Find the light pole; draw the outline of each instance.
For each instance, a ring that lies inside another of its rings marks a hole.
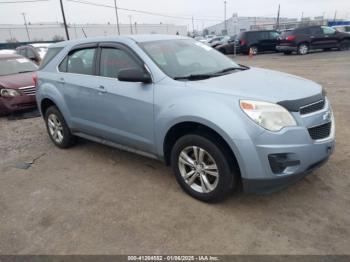
[[[28,41],[30,41],[30,37],[28,28],[25,13],[22,13],[22,14],[24,21],[25,26],[28,39]]]

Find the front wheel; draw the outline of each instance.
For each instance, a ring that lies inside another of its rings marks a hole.
[[[237,184],[237,176],[231,169],[229,162],[223,149],[206,137],[196,134],[190,134],[182,137],[175,143],[171,153],[171,165],[178,182],[184,191],[196,199],[207,202],[218,202],[222,200],[232,193],[233,189]]]
[[[301,43],[298,47],[298,51],[296,52],[300,55],[304,55],[308,54],[309,50],[309,46],[307,44],[303,43],[302,45]]]
[[[346,40],[343,40],[339,45],[339,50],[341,51],[345,51],[350,50],[350,41]]]
[[[76,141],[76,137],[72,135],[68,126],[64,118],[60,112],[55,106],[50,106],[46,111],[44,116],[47,129],[50,138],[55,145],[60,148],[67,148],[72,146]]]

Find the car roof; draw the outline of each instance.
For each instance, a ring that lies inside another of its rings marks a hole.
[[[50,45],[50,49],[52,47],[60,47],[73,46],[79,44],[89,43],[94,42],[103,42],[107,41],[114,42],[125,42],[132,41],[137,43],[146,42],[156,41],[167,40],[178,40],[193,39],[191,38],[182,36],[174,35],[149,34],[151,35],[127,35],[123,36],[101,37],[96,37],[79,39],[75,40],[65,41],[60,42]]]
[[[25,57],[15,54],[0,54],[0,59],[4,59],[15,58],[23,58]]]

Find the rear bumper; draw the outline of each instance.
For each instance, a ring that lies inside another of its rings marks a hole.
[[[280,52],[290,52],[297,51],[297,47],[296,46],[284,45],[278,45],[277,47],[276,45],[276,50]]]
[[[3,115],[11,113],[17,111],[33,108],[37,106],[36,101],[36,99],[34,95],[20,95],[22,96],[12,97],[13,98],[0,97],[0,115]]]

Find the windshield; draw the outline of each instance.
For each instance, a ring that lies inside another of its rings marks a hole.
[[[25,58],[6,58],[4,59],[0,59],[0,76],[7,75],[16,74],[26,72],[36,71],[39,68],[33,63]]]
[[[140,43],[140,45],[144,50],[165,74],[173,78],[179,78],[196,74],[212,74],[230,68],[239,68],[240,66],[230,59],[207,45],[191,40],[163,40],[157,41]]]

